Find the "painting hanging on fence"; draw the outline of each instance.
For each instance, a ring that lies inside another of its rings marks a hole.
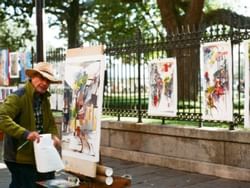
[[[240,85],[240,90],[241,88],[243,93],[244,91],[244,127],[246,128],[250,128],[250,101],[249,103],[250,97],[250,65],[249,67],[250,60],[249,56],[250,44],[250,40],[246,40],[248,41],[244,41],[242,45],[243,47],[243,53],[242,53],[244,57],[243,56],[244,60],[244,81],[243,83],[239,83]]]
[[[32,68],[32,57],[31,52],[10,52],[9,59],[10,67],[9,65],[10,78],[20,78],[21,83],[22,82],[25,82],[27,78],[26,73],[25,75],[25,70],[28,68]]]
[[[202,90],[202,118],[206,120],[210,120],[231,121],[233,120],[232,99],[232,58],[231,45],[230,41],[222,41],[220,42],[215,42],[205,43],[201,45],[201,68]]]
[[[20,67],[19,69],[20,60],[19,53],[17,52],[10,52],[9,54],[10,70],[9,69],[10,73],[10,78],[19,78],[19,73]]]
[[[94,46],[92,47],[87,47],[71,49],[67,50],[65,69],[65,89],[67,89],[66,93],[71,92],[71,94],[63,96],[70,98],[64,98],[64,123],[69,124],[64,126],[63,125],[62,144],[63,142],[62,151],[62,156],[66,170],[92,177],[96,177],[96,164],[99,160],[100,151],[100,135],[101,127],[100,129],[103,91],[104,69],[104,63],[103,46]],[[70,117],[68,116],[70,112]]]
[[[3,102],[7,96],[17,89],[17,86],[12,86],[4,87],[0,86],[0,102]]]
[[[0,86],[8,86],[9,84],[9,53],[8,49],[0,49]]]
[[[177,110],[177,77],[176,62],[176,58],[164,58],[162,59],[156,59],[150,62],[149,65],[149,95],[148,110],[148,114],[154,116],[176,116]]]
[[[21,82],[25,82],[27,79],[27,77],[25,73],[25,70],[29,68],[32,68],[32,53],[30,52],[20,52],[19,55],[20,60],[19,64],[20,68],[20,80]]]

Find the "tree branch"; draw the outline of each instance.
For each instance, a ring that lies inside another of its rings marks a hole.
[[[174,6],[174,2],[171,0],[157,0],[158,6],[160,10],[161,14],[162,22],[163,26],[165,27],[167,31],[175,31],[178,25],[176,21],[177,20],[174,12],[175,8]]]
[[[202,10],[204,6],[204,0],[192,0],[190,3],[189,7],[186,14],[184,21],[184,23],[190,25],[190,26],[195,25],[196,25],[196,26],[200,24],[201,19],[203,12]]]
[[[202,24],[205,25],[211,25],[212,23],[217,24],[226,24],[226,25],[238,28],[250,28],[250,17],[246,17],[242,15],[240,15],[234,12],[229,11],[231,10],[222,9],[218,9],[216,10],[215,10],[203,15],[202,20]]]

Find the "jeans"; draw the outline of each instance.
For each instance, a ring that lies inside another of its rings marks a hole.
[[[55,178],[54,172],[42,173],[37,172],[36,167],[33,165],[25,164],[21,164],[13,162],[9,162],[5,161],[6,165],[8,168],[11,174],[11,182],[9,186],[9,188],[36,188],[36,181],[41,181]]]

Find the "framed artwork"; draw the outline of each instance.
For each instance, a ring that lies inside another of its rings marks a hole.
[[[0,49],[0,86],[8,86],[9,84],[9,53],[8,49]]]
[[[9,53],[9,57],[10,67],[9,65],[10,78],[19,78],[20,63],[21,61],[20,57],[20,53],[18,52],[11,52]]]
[[[250,128],[250,101],[249,103],[250,97],[250,67],[249,65],[250,61],[249,56],[250,44],[250,40],[248,40],[243,42],[243,48],[244,62],[245,67],[244,68],[244,102],[244,127],[246,128]]]
[[[103,91],[104,69],[105,65],[104,61],[103,48],[102,46],[92,46],[94,47],[89,47],[70,49],[67,51],[65,69],[65,90],[64,107],[65,119],[69,119],[67,127],[64,127],[62,139],[63,146],[62,149],[62,157],[65,164],[65,169],[69,171],[87,176],[94,177],[96,176],[96,164],[99,160],[100,152],[100,131],[102,104]],[[71,113],[69,118],[66,113]]]
[[[232,58],[231,45],[230,41],[222,41],[220,42],[215,42],[205,43],[201,45],[200,53],[201,55],[201,71],[202,93],[202,118],[206,120],[210,120],[231,121],[233,120],[232,95]]]
[[[148,114],[154,116],[176,116],[177,110],[177,77],[176,62],[176,58],[164,58],[162,59],[156,59],[150,62],[149,65],[149,97],[148,110]]]
[[[0,102],[3,102],[7,96],[13,92],[13,91],[17,90],[18,87],[14,86],[12,86],[4,87],[0,86]]]
[[[32,56],[31,52],[19,52],[19,62],[20,78],[21,82],[25,82],[27,79],[27,77],[25,73],[25,70],[29,68],[32,68]]]

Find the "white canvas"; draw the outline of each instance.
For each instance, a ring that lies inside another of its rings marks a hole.
[[[65,129],[63,133],[62,142],[63,142],[62,155],[66,168],[77,173],[89,176],[95,176],[95,163],[99,161],[100,137],[100,129],[103,91],[104,69],[105,65],[104,60],[103,50],[102,46],[97,46],[93,47],[89,47],[70,49],[67,51],[65,68],[65,87],[71,92],[72,98],[64,98],[65,106],[71,111],[71,115],[69,125]]]

